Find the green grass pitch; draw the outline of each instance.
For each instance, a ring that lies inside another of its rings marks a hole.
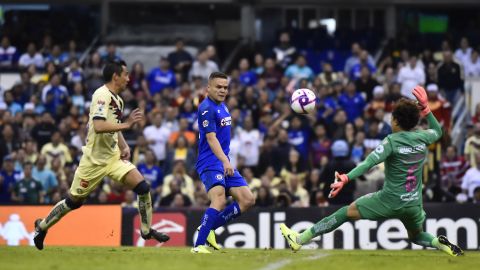
[[[29,270],[33,269],[42,270],[117,270],[128,269],[143,270],[152,269],[165,270],[169,269],[188,270],[198,269],[207,270],[219,269],[224,270],[278,270],[282,269],[297,270],[318,270],[373,269],[406,270],[411,269],[420,270],[433,269],[437,270],[446,269],[450,270],[459,269],[477,269],[480,261],[480,251],[467,251],[465,256],[459,257],[451,257],[439,251],[434,250],[374,251],[366,251],[356,250],[352,251],[336,250],[306,250],[294,253],[289,250],[263,250],[227,249],[209,254],[190,254],[189,248],[146,248],[124,247],[109,248],[101,247],[47,247],[41,252],[32,247],[10,247],[0,246],[0,270]]]

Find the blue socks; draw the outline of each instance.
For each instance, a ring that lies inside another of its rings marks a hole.
[[[195,247],[201,245],[205,245],[206,241],[207,238],[216,220],[219,213],[219,211],[213,208],[208,208],[205,213],[203,217],[201,225],[196,242],[195,243]]]
[[[235,201],[229,205],[220,213],[218,215],[216,219],[214,224],[211,229],[215,230],[216,229],[224,225],[230,221],[231,220],[241,215],[240,207],[236,201]]]

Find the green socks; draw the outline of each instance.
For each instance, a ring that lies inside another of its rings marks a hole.
[[[437,238],[430,234],[426,232],[420,232],[412,241],[412,242],[418,245],[426,247],[434,247],[439,248],[440,244],[439,246],[438,238]]]
[[[313,238],[320,235],[330,232],[334,230],[344,223],[349,220],[347,216],[347,212],[348,206],[344,206],[331,215],[324,218],[313,226],[300,234],[297,240],[297,243],[302,245],[309,242]]]

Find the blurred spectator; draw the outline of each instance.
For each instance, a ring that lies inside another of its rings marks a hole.
[[[251,190],[254,195],[257,195],[258,189],[259,189],[261,185],[261,181],[257,178],[254,177],[254,173],[253,172],[250,168],[246,167],[242,169],[242,175],[246,181],[250,190]]]
[[[112,62],[122,60],[120,56],[117,51],[117,47],[115,43],[111,42],[107,43],[105,50],[101,57],[102,61],[106,63],[108,62]]]
[[[387,108],[387,103],[385,97],[385,91],[383,87],[378,85],[374,87],[373,92],[373,99],[366,105],[365,110],[368,116],[370,117],[374,117],[377,110],[389,110],[392,108]]]
[[[441,174],[441,188],[444,193],[446,198],[450,201],[454,201],[456,195],[462,191],[461,186],[463,177],[469,166],[468,163],[463,156],[457,154],[457,150],[455,146],[451,145],[447,147],[445,156],[443,158],[440,164]]]
[[[365,136],[366,138],[365,132],[361,131],[358,131],[355,135],[355,140],[352,146],[351,155],[350,153],[351,159],[355,164],[356,164],[360,163],[364,158],[366,150],[364,145],[365,143]]]
[[[28,44],[27,48],[27,52],[21,55],[19,59],[18,64],[20,68],[26,68],[31,65],[33,65],[39,69],[43,69],[45,64],[43,56],[39,53],[37,52],[35,44],[32,42]]]
[[[282,181],[277,187],[279,191],[279,195],[275,198],[274,207],[279,208],[285,208],[290,207],[290,206],[293,201],[293,196],[289,190],[288,189],[286,181]]]
[[[49,84],[46,85],[42,90],[42,102],[44,103],[46,110],[56,117],[60,116],[64,111],[67,104],[68,99],[69,95],[66,87],[60,84],[60,74],[55,74],[51,79]]]
[[[279,86],[280,86],[280,82],[282,75],[282,73],[276,68],[275,64],[274,59],[268,57],[265,61],[265,67],[263,72],[261,76],[261,78],[265,79],[266,85],[269,90],[273,92],[274,91],[278,90]]]
[[[271,193],[269,188],[264,186],[262,186],[258,188],[257,196],[255,202],[255,206],[260,207],[269,207],[273,206],[274,202],[274,198],[272,194]]]
[[[184,137],[187,141],[188,145],[191,146],[195,145],[197,138],[196,134],[188,129],[189,127],[189,123],[187,119],[185,118],[180,118],[179,123],[179,130],[177,131],[171,132],[171,133],[168,140],[169,145],[174,145],[178,138],[180,137]]]
[[[280,175],[281,179],[285,181],[287,185],[287,187],[290,186],[290,179],[292,175],[294,175],[299,178],[300,183],[303,184],[306,176],[306,164],[303,160],[302,156],[294,149],[291,149],[288,156],[288,160],[287,164],[283,167],[280,173]]]
[[[1,139],[0,148],[0,158],[2,159],[7,156],[11,154],[15,151],[18,150],[21,146],[20,142],[16,133],[13,125],[8,123],[7,123],[0,126],[1,130],[0,139]]]
[[[324,182],[323,189],[323,193],[325,198],[327,198],[330,191],[330,185],[334,182],[335,178],[335,172],[342,173],[346,173],[355,168],[355,163],[349,159],[349,147],[346,141],[342,140],[338,140],[333,143],[331,148],[332,154],[333,159],[327,164],[325,168],[322,172],[320,178]],[[351,203],[354,199],[353,195],[356,189],[356,185],[354,181],[345,186],[341,193],[340,193],[334,198],[329,200],[329,204],[338,204],[343,205]]]
[[[168,88],[175,89],[177,85],[175,74],[173,72],[170,68],[169,60],[165,57],[161,57],[159,67],[153,68],[150,72],[147,79],[149,87],[150,96],[153,96],[157,93],[161,93],[164,89]]]
[[[0,203],[5,204],[11,202],[11,193],[15,186],[16,182],[20,181],[23,177],[22,172],[14,170],[14,161],[11,156],[7,156],[3,158],[3,168],[0,172]]]
[[[142,94],[148,97],[150,97],[150,92],[148,88],[148,84],[146,80],[146,77],[143,65],[142,63],[137,61],[132,66],[132,68],[129,74],[129,78],[128,87],[132,92],[134,96],[140,95]]]
[[[176,161],[173,166],[173,169],[171,174],[165,176],[162,189],[162,197],[167,196],[174,191],[170,191],[170,182],[176,182],[178,185],[182,193],[188,196],[192,201],[194,198],[194,184],[192,178],[186,173],[185,165],[183,161]]]
[[[455,104],[456,98],[463,90],[463,79],[460,65],[454,62],[453,60],[451,51],[444,51],[443,56],[443,62],[439,66],[437,71],[438,77],[438,86],[445,95],[445,97],[451,104]]]
[[[17,203],[28,204],[40,204],[44,203],[44,197],[43,199],[44,194],[42,184],[38,181],[32,177],[32,171],[33,163],[28,162],[23,165],[24,176],[22,180],[18,181],[15,185],[12,195],[12,201]]]
[[[56,175],[51,170],[46,167],[47,160],[45,155],[39,155],[33,168],[32,173],[32,177],[36,180],[41,183],[45,197],[45,203],[50,203],[52,199],[50,199],[57,190],[59,185]]]
[[[45,56],[45,61],[47,62],[51,62],[57,66],[62,66],[68,60],[62,52],[60,45],[56,44],[55,44],[49,54]]]
[[[283,69],[287,68],[293,61],[295,57],[297,52],[295,47],[294,46],[290,44],[290,37],[289,33],[285,32],[282,32],[279,37],[279,44],[273,48],[273,52],[275,56],[276,60],[276,61],[280,66]]]
[[[337,73],[333,72],[333,68],[331,64],[327,62],[324,62],[322,65],[322,71],[318,76],[318,77],[323,85],[328,85],[333,83],[337,81],[338,80],[338,76]]]
[[[124,208],[133,208],[138,209],[138,203],[135,197],[135,193],[131,190],[127,190],[125,193],[125,197],[123,202],[121,203],[121,207]],[[152,200],[153,202],[153,199]]]
[[[47,162],[46,167],[49,168],[51,167],[51,163],[54,158],[59,158],[62,167],[67,163],[72,162],[72,158],[69,151],[68,147],[63,143],[61,135],[59,131],[55,131],[52,135],[50,142],[44,145],[41,150],[41,154],[47,156]]]
[[[78,59],[74,58],[75,59],[71,59],[69,66],[66,67],[64,71],[66,78],[68,88],[71,89],[74,84],[79,83],[81,84],[83,80],[84,75],[83,74],[83,70]]]
[[[4,102],[5,102],[7,107],[11,114],[14,116],[18,113],[21,113],[23,110],[22,106],[14,100],[13,91],[14,90],[9,90],[11,91],[5,91],[4,94]]]
[[[349,82],[346,87],[346,92],[340,96],[338,102],[341,107],[345,110],[349,122],[353,122],[357,117],[361,117],[365,108],[366,104],[365,100],[360,93],[358,93],[355,85],[353,82]]]
[[[180,161],[184,162],[187,173],[193,172],[196,160],[195,161],[196,156],[193,150],[189,146],[186,137],[180,135],[169,150],[168,149],[165,167],[165,172],[170,173],[172,169],[175,162]]]
[[[415,99],[412,93],[413,88],[418,85],[424,85],[426,80],[425,76],[425,72],[423,68],[418,64],[418,60],[415,55],[411,55],[408,63],[400,69],[397,80],[401,85],[401,94],[405,97],[407,97],[411,99]]]
[[[328,125],[328,127],[329,137],[333,140],[341,139],[345,139],[345,132],[347,121],[347,115],[344,109],[337,109],[335,113],[333,120],[333,122]]]
[[[480,170],[478,169],[480,164],[480,153],[475,153],[474,157],[476,162],[471,165],[475,164],[475,166],[473,166],[469,169],[468,169],[463,177],[461,187],[463,191],[467,195],[470,200],[472,200],[474,196],[474,190],[479,187],[480,187]]]
[[[164,182],[164,186],[164,190],[168,190],[168,194],[167,192],[164,197],[163,195],[159,203],[159,206],[163,206],[170,207],[179,206],[179,204],[182,206],[190,206],[191,204],[191,200],[189,196],[188,196],[181,190],[182,180],[176,179],[171,179],[173,180],[168,182],[168,187],[165,187],[166,182]],[[179,198],[177,197],[181,197],[181,199]]]
[[[252,70],[257,76],[257,77],[264,73],[264,59],[262,54],[260,53],[256,53],[254,57],[254,67],[253,65]]]
[[[145,156],[146,152],[151,150],[150,149],[148,143],[143,134],[139,134],[137,137],[136,142],[132,155],[132,163],[137,165],[145,162]]]
[[[356,89],[361,93],[365,93],[366,97],[367,102],[368,101],[372,100],[373,96],[373,92],[374,88],[378,85],[378,82],[373,78],[372,78],[370,70],[367,66],[362,66],[360,70],[360,77],[355,81]]]
[[[294,201],[292,202],[292,206],[295,207],[308,207],[309,205],[310,199],[308,191],[304,188],[302,186],[299,178],[296,174],[292,174],[290,178],[290,188],[291,192],[294,197]]]
[[[217,54],[217,51],[215,46],[211,44],[210,44],[208,45],[207,45],[205,50],[208,60],[210,60],[214,62],[215,64],[220,65],[220,59]]]
[[[162,114],[159,112],[155,112],[152,116],[152,125],[147,126],[143,131],[144,136],[151,148],[154,152],[156,157],[160,164],[164,163],[166,156],[167,152],[166,146],[170,135],[170,131],[166,128],[162,126],[162,122],[163,118]]]
[[[334,115],[335,111],[337,108],[337,102],[333,92],[331,92],[332,90],[333,89],[327,86],[320,86],[318,90],[319,93],[318,93],[316,105],[317,109],[317,119],[319,119],[328,122],[326,123],[331,123],[333,120]]]
[[[145,161],[137,165],[137,168],[144,178],[149,184],[152,190],[151,193],[152,201],[157,201],[162,194],[163,178],[163,173],[159,166],[157,165],[156,161],[155,156],[152,150],[147,150],[145,153]]]
[[[252,86],[256,84],[257,82],[257,75],[254,71],[250,70],[250,66],[249,62],[247,58],[241,58],[239,64],[239,69],[240,75],[239,80],[241,85],[244,86]]]
[[[5,36],[3,36],[1,40],[0,49],[0,69],[11,69],[15,67],[16,67],[17,61],[18,60],[17,49],[16,47],[11,45],[9,37]]]
[[[238,136],[239,142],[241,146],[238,153],[241,156],[245,158],[245,166],[252,167],[257,166],[259,161],[260,153],[260,148],[262,145],[263,139],[261,134],[258,129],[254,128],[253,118],[249,117],[245,117],[243,125],[243,129],[238,130]]]
[[[206,51],[202,51],[197,55],[197,60],[193,62],[192,67],[189,74],[189,79],[191,80],[197,77],[202,79],[203,85],[204,83],[205,85],[208,80],[209,75],[213,72],[219,71],[219,69],[217,65],[214,61],[210,60],[209,59]]]
[[[355,42],[351,44],[351,56],[346,60],[344,68],[344,73],[349,75],[351,72],[354,66],[360,63],[360,56],[362,52],[362,48],[360,47],[359,43]],[[367,54],[367,60],[369,64],[373,66],[374,64],[373,58],[369,55],[368,56],[368,51]]]
[[[480,103],[477,103],[475,107],[475,111],[474,114],[471,119],[472,123],[475,124],[479,122],[480,122]]]
[[[479,77],[480,75],[480,64],[479,55],[478,51],[474,50],[473,50],[470,57],[463,63],[464,67],[464,71],[465,77]]]
[[[359,55],[358,59],[358,63],[357,63],[352,67],[350,71],[349,76],[350,79],[355,81],[361,77],[361,71],[364,67],[368,69],[370,74],[375,74],[376,70],[374,63],[370,62],[369,59],[370,56],[366,50],[362,50]]]
[[[445,131],[450,132],[451,120],[451,106],[449,102],[445,100],[442,96],[439,95],[438,90],[438,86],[434,84],[429,84],[431,85],[427,85],[427,92],[428,96],[429,106],[432,112],[444,129]]]
[[[103,72],[102,74],[103,64],[99,53],[96,52],[91,55],[89,60],[86,65],[84,70],[85,86],[88,92],[87,95],[89,97],[93,95],[93,91],[99,87],[103,84]]]
[[[181,74],[182,76],[182,80],[184,81],[188,79],[188,75],[190,68],[191,68],[193,59],[189,52],[187,52],[184,48],[184,39],[182,38],[178,38],[175,43],[175,51],[169,53],[168,55],[168,59],[174,71]]]
[[[376,148],[381,142],[383,138],[381,136],[379,130],[379,121],[375,119],[372,120],[368,122],[368,129],[365,138],[364,142],[364,146],[367,152]]]
[[[456,50],[454,55],[457,61],[461,64],[465,66],[465,63],[470,60],[471,55],[472,53],[472,49],[469,45],[468,39],[466,37],[462,37],[460,43],[460,47]]]
[[[321,124],[316,124],[314,128],[314,132],[315,140],[312,142],[310,147],[311,151],[311,160],[313,167],[319,168],[321,164],[322,159],[326,158],[329,159],[330,155],[331,140],[327,137],[327,133],[325,125]]]
[[[470,166],[476,168],[477,164],[475,157],[478,154],[480,154],[480,123],[475,123],[474,126],[473,130],[473,134],[469,137],[467,139],[465,143],[464,153],[465,155],[465,159],[469,162]]]
[[[301,55],[299,55],[296,60],[294,64],[290,65],[285,71],[285,74],[284,74],[287,78],[296,80],[297,82],[301,80],[302,79],[307,79],[308,81],[312,81],[314,77],[314,74],[312,69],[308,66],[307,67],[307,62],[305,56]]]

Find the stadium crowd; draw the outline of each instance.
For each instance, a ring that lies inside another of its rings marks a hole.
[[[452,125],[452,106],[464,90],[464,77],[480,75],[480,63],[477,50],[471,47],[466,38],[461,39],[458,50],[446,41],[441,48],[428,48],[418,53],[406,50],[387,51],[376,63],[370,53],[357,43],[351,44],[351,53],[342,70],[335,70],[330,62],[322,61],[319,73],[313,70],[302,51],[291,44],[289,34],[285,32],[279,36],[279,43],[271,50],[240,59],[237,67],[229,71],[229,96],[226,102],[232,117],[231,163],[246,179],[255,196],[257,207],[321,207],[333,204],[346,204],[364,194],[378,190],[384,181],[383,164],[378,165],[362,178],[351,182],[333,201],[327,198],[335,171],[347,172],[374,150],[391,131],[389,120],[394,102],[403,97],[411,97],[411,89],[418,84],[424,85],[428,92],[430,107],[446,132],[441,142],[429,146],[428,161],[425,165],[424,201],[480,202],[480,171],[476,168],[480,163],[480,104],[471,120],[465,144],[459,150],[449,142]],[[53,204],[66,196],[81,155],[86,135],[90,102],[93,91],[102,85],[102,66],[107,61],[122,59],[113,43],[107,44],[105,52],[95,51],[83,62],[79,61],[80,53],[74,40],[65,45],[46,38],[39,48],[32,42],[21,52],[3,35],[0,47],[0,68],[18,70],[21,78],[11,89],[0,89],[0,204]],[[147,71],[139,61],[129,67],[130,77],[128,88],[121,95],[125,102],[124,116],[137,107],[144,111],[147,120],[124,134],[131,148],[132,159],[152,188],[152,198],[156,207],[204,207],[209,204],[206,192],[195,171],[198,132],[197,106],[204,99],[207,78],[210,73],[219,70],[220,62],[214,47],[210,45],[193,57],[184,49],[185,41],[179,38],[175,50],[159,59],[158,67]],[[101,185],[89,198],[88,203],[117,203],[127,207],[136,207],[135,195],[106,177]],[[289,107],[289,94],[296,88],[313,88],[317,95],[317,111],[315,115],[296,115]]]

